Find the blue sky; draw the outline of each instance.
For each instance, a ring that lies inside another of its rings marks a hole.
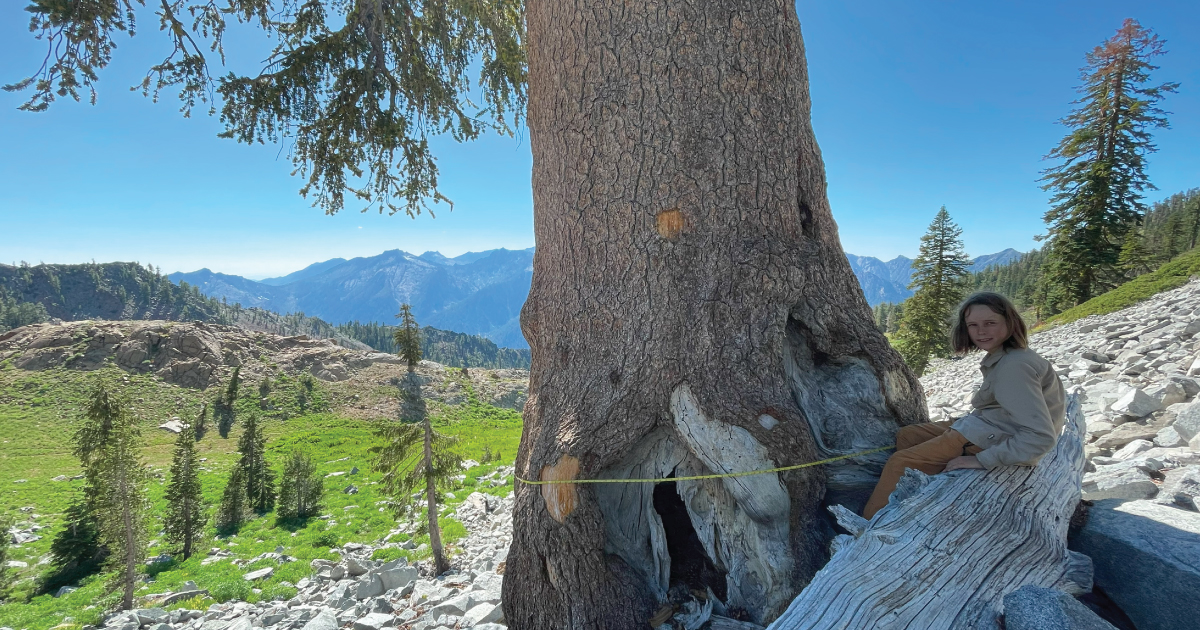
[[[926,1],[862,0],[798,3],[810,69],[814,127],[825,158],[832,206],[846,251],[883,258],[915,254],[920,235],[943,203],[962,227],[970,255],[1035,247],[1048,197],[1036,184],[1043,157],[1066,132],[1054,122],[1068,112],[1085,53],[1115,32],[1124,17],[1134,17],[1168,40],[1155,80],[1182,82],[1180,92],[1166,100],[1173,128],[1156,134],[1159,152],[1150,157],[1149,177],[1161,189],[1148,195],[1149,202],[1200,184],[1200,4],[1191,0]],[[347,210],[330,218],[301,198],[286,151],[277,146],[248,146],[217,138],[220,122],[201,113],[185,120],[169,93],[158,104],[128,90],[166,50],[154,16],[145,11],[137,38],[120,40],[112,65],[102,74],[97,105],[61,101],[41,115],[16,111],[24,95],[0,91],[0,261],[61,262],[136,260],[172,271],[205,268],[257,278],[283,274],[332,257],[366,256],[397,248],[416,253],[434,249],[448,255],[499,247],[522,248],[533,246],[528,138],[490,136],[466,145],[437,141],[442,191],[455,201],[455,209],[413,219]],[[36,68],[46,49],[27,32],[23,1],[0,5],[0,83],[15,82]],[[233,51],[258,59],[263,45],[233,38]]]

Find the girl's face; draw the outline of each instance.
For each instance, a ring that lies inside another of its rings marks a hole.
[[[1010,333],[1005,318],[988,307],[983,305],[972,305],[968,310],[964,319],[966,323],[969,336],[972,342],[976,347],[989,353],[1001,347],[1008,338]]]

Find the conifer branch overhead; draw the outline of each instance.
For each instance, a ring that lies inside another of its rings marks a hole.
[[[134,35],[138,13],[153,11],[169,48],[163,60],[150,68],[134,89],[156,100],[163,89],[176,89],[184,117],[204,103],[211,115],[219,111],[225,130],[218,135],[247,143],[288,143],[296,170],[306,181],[300,192],[330,215],[343,209],[347,194],[363,202],[363,208],[417,216],[433,202],[451,201],[438,191],[438,169],[429,138],[445,134],[457,141],[473,140],[488,129],[510,136],[522,123],[525,107],[526,66],[523,0],[352,0],[345,2],[315,0],[31,0],[29,30],[48,45],[44,60],[29,77],[3,87],[10,91],[32,91],[22,110],[44,112],[60,96],[78,100],[84,90],[95,103],[100,73],[111,63],[119,33]],[[256,72],[220,74],[216,66],[226,64],[225,34],[236,24],[251,25],[277,43]]]

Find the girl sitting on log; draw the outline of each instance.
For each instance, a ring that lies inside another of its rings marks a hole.
[[[912,468],[930,475],[963,468],[988,469],[1011,465],[1033,466],[1055,446],[1065,420],[1065,391],[1051,363],[1029,349],[1027,329],[1013,304],[1004,296],[996,293],[976,293],[962,303],[950,337],[954,351],[962,356],[974,348],[986,352],[979,367],[985,379],[971,399],[972,412],[952,422],[925,423],[901,427],[896,436],[896,452],[890,457],[874,490],[863,510],[863,517],[870,519],[884,506],[906,468]]]

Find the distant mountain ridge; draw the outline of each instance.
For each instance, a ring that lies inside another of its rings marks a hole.
[[[906,287],[911,281],[913,260],[902,255],[885,262],[877,258],[847,254],[851,267],[861,286],[869,305],[873,307],[884,302],[900,303],[914,293]],[[1006,265],[1018,259],[1023,254],[1012,248],[1008,248],[1003,251],[974,258],[969,269],[973,274],[995,266]]]
[[[519,327],[519,315],[531,283],[533,248],[514,251],[503,249],[467,253],[451,259],[433,251],[417,256],[395,249],[375,256],[324,261],[288,275],[259,282],[203,269],[195,272],[170,274],[171,280],[196,286],[206,295],[247,307],[254,306],[278,312],[300,312],[336,324],[358,321],[392,323],[402,303],[409,303],[420,325],[487,337],[499,346],[520,349],[528,348]]]
[[[451,258],[431,250],[417,255],[393,249],[374,256],[349,259],[337,258],[313,264],[287,275],[256,281],[203,269],[194,272],[169,274],[171,280],[197,286],[203,294],[228,302],[285,313],[302,313],[338,325],[353,322],[391,324],[402,303],[410,303],[420,325],[483,336],[503,347],[522,349],[529,348],[520,330],[519,315],[531,285],[533,248],[522,250],[500,249],[467,253]],[[907,288],[912,274],[912,259],[900,256],[885,262],[871,256],[846,255],[870,305],[902,301],[913,293]],[[1012,248],[973,259],[972,272],[1009,263],[1022,255]]]

